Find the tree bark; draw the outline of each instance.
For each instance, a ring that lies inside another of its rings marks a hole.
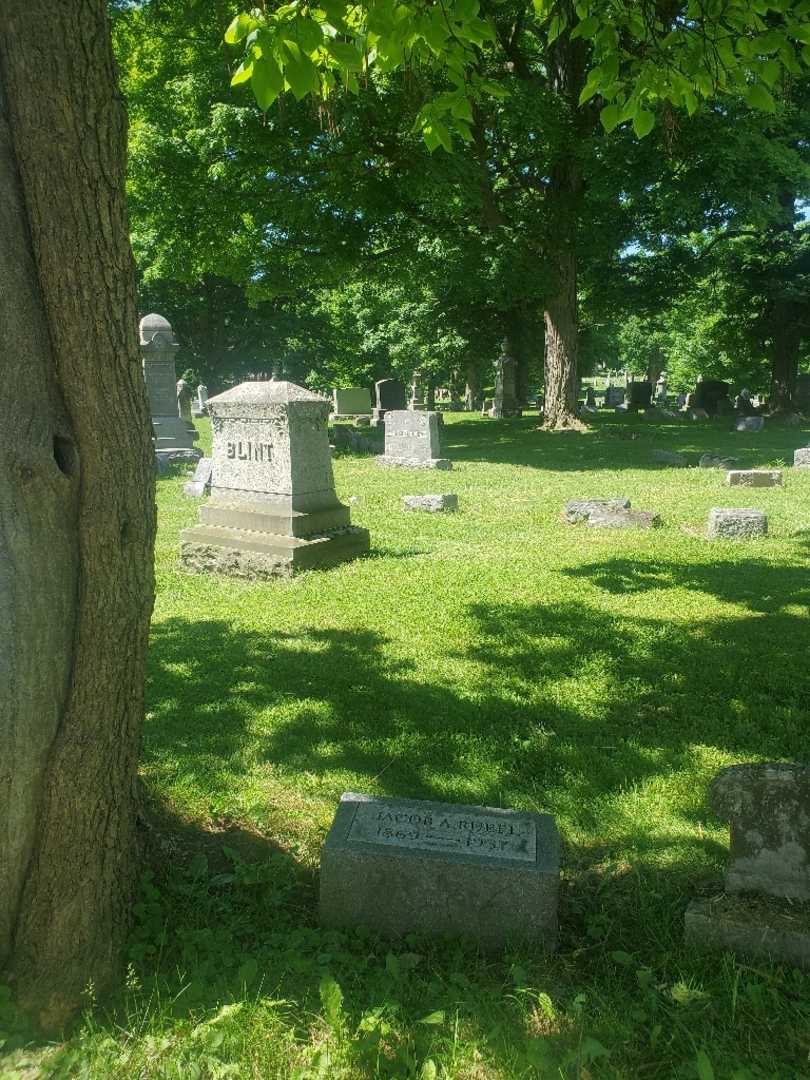
[[[782,288],[771,306],[771,320],[772,362],[770,396],[770,409],[772,413],[792,413],[799,365],[799,356],[803,336],[802,321],[802,312],[796,302],[789,297],[790,280],[781,281]],[[776,235],[775,244],[781,242],[789,245],[792,253],[795,233],[796,211],[796,197],[793,191],[785,190],[780,193],[779,200],[782,212],[783,223]]]
[[[88,983],[103,991],[118,971],[136,868],[137,763],[143,716],[143,683],[148,627],[153,598],[154,462],[149,416],[137,340],[134,271],[127,235],[124,195],[126,121],[116,82],[104,0],[5,0],[0,28],[0,343],[5,367],[0,386],[0,666],[0,823],[0,980],[10,980],[20,1006],[35,1013],[43,1027],[58,1027],[75,1010]]]
[[[577,247],[578,220],[583,194],[583,181],[577,154],[577,146],[585,119],[578,101],[584,79],[584,53],[582,39],[571,39],[570,34],[577,21],[573,2],[563,0],[569,26],[555,40],[548,50],[547,61],[549,88],[560,97],[561,120],[560,143],[556,159],[552,167],[547,192],[548,235],[546,248],[555,283],[545,300],[544,311],[545,333],[545,406],[543,427],[550,429],[579,428],[583,426],[576,415],[578,346],[577,277],[578,268]]]

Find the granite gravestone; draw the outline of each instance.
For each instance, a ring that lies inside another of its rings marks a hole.
[[[421,372],[417,370],[412,374],[411,397],[407,409],[419,411],[426,409],[425,398],[425,394]]]
[[[411,933],[470,936],[487,948],[499,949],[513,940],[528,940],[552,949],[556,946],[559,879],[559,834],[551,815],[424,801],[372,797],[344,793],[322,852],[320,874],[320,917],[323,925],[335,928],[366,927],[385,936],[398,937]]]
[[[768,518],[764,512],[753,508],[712,508],[710,511],[707,530],[707,538],[714,539],[750,540],[768,536]]]
[[[375,406],[372,413],[372,425],[377,426],[383,422],[386,412],[393,410],[406,410],[407,404],[407,392],[405,386],[397,379],[382,379],[375,384]]]
[[[794,467],[799,469],[810,468],[810,447],[795,449],[794,456]]]
[[[440,457],[439,416],[437,412],[416,412],[409,410],[393,410],[386,413],[385,420],[385,454],[376,458],[379,464],[385,466],[398,466],[416,468],[426,468],[451,469],[453,464],[447,459]]]
[[[628,403],[630,411],[635,411],[639,409],[646,409],[650,408],[652,399],[653,387],[649,381],[636,381],[629,383],[628,392]]]
[[[139,326],[142,361],[157,451],[193,450],[194,438],[179,412],[175,363],[175,356],[178,349],[171,326],[166,319],[156,314],[150,314],[141,319]]]
[[[200,510],[200,524],[181,533],[181,559],[186,568],[197,572],[218,571],[250,579],[290,574],[299,569],[333,565],[368,551],[369,532],[351,526],[349,508],[337,501],[327,431],[329,401],[287,381],[245,382],[209,400],[213,434],[211,498]]]
[[[178,410],[179,414],[192,434],[193,438],[196,434],[196,429],[194,426],[192,412],[192,395],[191,390],[188,384],[183,378],[177,381],[177,396]]]
[[[333,390],[333,413],[336,417],[341,416],[358,416],[371,414],[372,408],[370,393],[366,388],[352,387]]]
[[[197,390],[197,401],[193,408],[193,414],[199,417],[207,414],[208,391],[205,384],[199,383]]]
[[[503,341],[501,352],[495,363],[495,388],[492,408],[490,415],[494,418],[512,417],[522,415],[518,403],[516,389],[517,367],[515,360],[509,353],[507,342]]]
[[[720,380],[706,379],[700,377],[696,383],[694,403],[694,407],[704,409],[710,417],[719,415],[731,410],[730,395],[730,388],[729,384]]]
[[[605,389],[604,402],[605,407],[610,407],[614,408],[624,404],[626,393],[624,388],[610,385]]]
[[[783,475],[781,470],[729,470],[726,477],[727,486],[762,487],[768,487],[783,486]]]
[[[725,896],[691,902],[686,914],[686,938],[689,943],[706,948],[729,949],[754,958],[770,958],[810,967],[810,934],[806,918],[802,924],[797,903],[810,901],[810,766],[790,763],[736,765],[723,770],[710,786],[709,803],[719,818],[730,823],[730,858],[725,877]]]

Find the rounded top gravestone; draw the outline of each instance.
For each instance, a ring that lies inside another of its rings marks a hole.
[[[140,342],[142,346],[150,344],[156,346],[176,345],[172,326],[162,315],[151,313],[143,317],[139,324]]]

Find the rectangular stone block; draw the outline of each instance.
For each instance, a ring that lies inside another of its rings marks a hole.
[[[435,494],[429,495],[402,496],[403,509],[413,511],[433,512],[454,511],[458,509],[458,498],[456,494]]]
[[[772,918],[763,904],[757,905],[750,914],[743,911],[735,911],[735,905],[729,905],[726,899],[721,897],[718,901],[693,900],[685,913],[685,941],[687,945],[706,951],[728,951],[753,960],[788,964],[810,970],[810,933],[806,925],[802,926],[800,919],[795,919],[792,927],[789,918]]]
[[[767,515],[762,511],[750,508],[714,508],[710,511],[707,532],[708,539],[753,539],[766,536],[768,532],[768,522]]]
[[[794,468],[810,468],[810,447],[798,448],[794,453]]]
[[[584,499],[572,500],[567,503],[563,515],[566,522],[570,524],[575,524],[587,521],[591,514],[606,511],[618,511],[630,509],[632,503],[626,498],[615,498],[613,499]]]
[[[398,937],[412,932],[476,938],[484,948],[498,949],[512,941],[527,940],[552,949],[556,946],[559,879],[559,834],[552,816],[481,807],[416,800],[377,798],[349,793],[343,795],[322,852],[320,880],[320,919],[324,926],[338,928],[365,927],[384,936]]]
[[[727,473],[726,482],[728,486],[765,487],[781,486],[783,482],[783,476],[781,470],[731,470]]]
[[[337,415],[359,415],[372,414],[372,404],[370,392],[367,388],[352,387],[352,388],[333,389],[333,412]]]
[[[590,513],[586,520],[586,525],[591,528],[605,528],[618,529],[631,528],[650,529],[658,527],[662,522],[658,512],[627,509],[600,509]]]

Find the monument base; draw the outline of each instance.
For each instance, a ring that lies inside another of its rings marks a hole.
[[[378,465],[385,467],[399,467],[417,469],[429,469],[452,470],[452,463],[449,459],[435,458],[424,460],[396,458],[385,455],[380,455],[375,459]]]
[[[223,526],[201,524],[183,531],[181,535],[181,563],[188,571],[196,573],[217,573],[250,580],[290,576],[299,571],[332,566],[367,553],[370,545],[369,531],[362,528],[349,526],[330,533],[306,538]]]
[[[810,919],[807,912],[807,905],[781,905],[770,898],[754,897],[721,896],[713,900],[694,900],[689,904],[685,916],[685,940],[687,944],[707,951],[729,951],[751,959],[783,963],[810,970]]]

